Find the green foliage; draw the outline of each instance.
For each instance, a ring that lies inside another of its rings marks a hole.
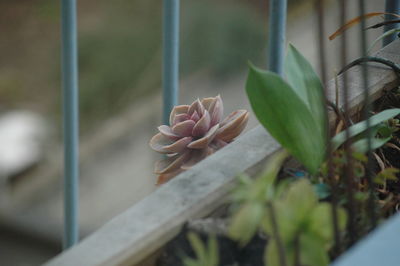
[[[400,114],[400,109],[396,108],[392,109],[385,110],[377,114],[370,117],[369,122],[370,129],[373,131],[371,135],[375,137],[371,139],[371,146],[372,150],[376,149],[382,146],[392,138],[391,134],[398,129],[385,122],[386,121]],[[366,132],[367,128],[367,121],[362,121],[355,124],[348,128],[350,138],[356,137],[358,139],[353,145],[356,151],[361,152],[367,152],[367,140],[364,133]],[[346,133],[347,132],[343,131],[338,134],[332,138],[332,147],[334,151],[341,146],[346,140]],[[376,134],[379,134],[376,138]]]
[[[247,94],[254,112],[260,122],[276,140],[307,168],[312,175],[316,175],[326,155],[327,129],[325,102],[323,95],[323,88],[320,80],[309,63],[293,46],[289,45],[288,53],[285,62],[286,81],[281,77],[271,72],[262,70],[250,65],[246,88]],[[369,120],[369,127],[372,131],[370,143],[373,150],[381,147],[392,138],[392,133],[399,128],[385,121],[392,118],[400,113],[400,109],[389,109],[372,116]],[[358,152],[365,153],[368,148],[368,141],[365,133],[367,129],[367,122],[363,121],[349,127],[350,138],[354,138],[353,149]],[[332,151],[338,149],[346,140],[346,132],[344,131],[332,138]]]
[[[253,181],[249,179],[242,179],[241,185],[234,191],[233,198],[240,207],[235,208],[229,230],[229,236],[244,246],[260,229],[270,237],[265,253],[265,265],[279,265],[279,250],[284,250],[284,256],[288,265],[295,265],[295,254],[299,254],[299,265],[321,266],[328,265],[328,251],[333,243],[333,233],[331,207],[329,203],[319,203],[317,194],[313,185],[305,178],[299,179],[290,183],[286,182],[276,183],[276,176],[287,154],[281,153],[273,157],[261,177]],[[338,208],[338,220],[340,229],[343,229],[346,223],[346,214],[342,208]]]
[[[278,233],[274,233],[274,229],[270,219],[264,219],[262,225],[263,231],[269,235],[279,235],[281,239],[285,252],[286,260],[290,265],[294,265],[295,257],[295,253],[299,254],[299,265],[321,266],[329,264],[329,258],[327,252],[333,243],[333,229],[332,222],[331,207],[329,203],[320,203],[311,183],[306,179],[301,179],[289,185],[287,191],[274,201],[276,222],[278,226]],[[265,256],[266,260],[266,265],[277,265],[278,257],[278,253],[274,251],[278,244],[276,236],[272,240],[275,246],[267,248]],[[340,229],[343,230],[346,223],[346,216],[345,212],[342,208],[338,208],[338,220]]]
[[[397,174],[400,172],[400,170],[396,168],[388,167],[390,168],[385,168],[385,169],[378,173],[374,179],[374,182],[378,184],[383,185],[386,183],[386,180],[390,180],[397,181],[398,179],[396,175]]]
[[[288,55],[285,62],[286,74],[289,84],[281,77],[271,72],[261,70],[251,65],[246,85],[246,89],[252,108],[261,124],[266,128],[273,137],[297,159],[304,165],[311,174],[316,174],[325,157],[325,148],[327,139],[325,113],[321,82],[320,81],[310,65],[293,46],[290,46]]]
[[[232,218],[231,225],[229,229],[229,236],[233,239],[237,240],[242,246],[248,243],[257,231],[263,218],[266,214],[265,204],[270,200],[274,198],[278,192],[278,190],[274,188],[275,179],[283,161],[287,156],[287,152],[281,152],[272,157],[260,178],[259,178],[254,181],[247,177],[241,177],[245,182],[242,181],[240,185],[232,192],[232,199],[235,204],[240,204],[240,207],[235,210],[235,214]]]
[[[188,239],[196,255],[196,259],[188,257],[184,258],[183,262],[185,266],[219,266],[219,260],[218,247],[217,242],[215,236],[210,236],[206,247],[201,240],[196,234],[192,233],[188,233]]]

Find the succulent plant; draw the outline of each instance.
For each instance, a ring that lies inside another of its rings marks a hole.
[[[167,157],[157,162],[155,166],[155,173],[159,175],[157,183],[160,184],[164,183],[178,174],[189,168],[206,157],[234,140],[243,130],[247,124],[249,113],[245,110],[237,110],[222,120],[223,112],[223,103],[220,96],[195,100],[191,105],[183,105],[175,106],[171,112],[170,117],[170,125],[162,125],[158,127],[159,133],[154,136],[150,141],[150,147],[159,153],[166,154]]]

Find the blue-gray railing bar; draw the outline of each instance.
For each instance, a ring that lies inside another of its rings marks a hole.
[[[275,72],[281,75],[283,74],[283,64],[285,52],[286,19],[287,9],[287,0],[270,0],[269,9],[269,26],[268,49],[268,70]]]
[[[78,242],[79,237],[78,214],[79,175],[78,148],[79,143],[78,139],[79,135],[78,92],[78,69],[77,46],[77,23],[76,0],[62,0],[61,10],[62,14],[62,76],[63,98],[63,123],[64,145],[64,235],[63,244],[64,248],[68,248]]]
[[[164,0],[163,5],[163,123],[167,125],[169,124],[169,114],[173,107],[178,104],[179,82],[179,4],[180,0]]]
[[[372,180],[373,172],[373,156],[371,147],[372,143],[372,132],[370,129],[371,100],[369,89],[368,67],[363,63],[361,66],[362,72],[362,85],[364,89],[364,100],[365,102],[363,115],[366,120],[366,124],[367,132],[366,130],[367,144],[367,164],[365,168],[365,178],[368,183],[369,197],[367,202],[369,221],[372,229],[376,227],[377,223],[377,218],[375,212],[375,186]],[[359,32],[360,30],[360,47],[362,57],[367,57],[367,37],[368,31],[365,30],[366,26],[366,22],[363,18],[360,23]],[[366,13],[365,0],[358,0],[359,8],[359,15],[361,16]]]
[[[400,213],[397,213],[390,218],[370,233],[363,239],[357,243],[330,265],[333,266],[398,266],[400,261],[400,253],[397,251],[400,244],[399,234],[400,236]]]
[[[385,3],[385,12],[390,13],[400,14],[400,0],[386,0]],[[383,41],[383,46],[387,45],[396,39],[397,35],[398,34],[391,34],[391,35],[384,38]],[[384,32],[400,27],[400,24],[396,23],[397,24],[393,24],[385,25],[384,28]],[[392,20],[395,18],[391,15],[387,14],[386,16],[385,14],[385,20]]]

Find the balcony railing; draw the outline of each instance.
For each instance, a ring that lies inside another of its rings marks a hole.
[[[259,165],[281,147],[260,127],[255,128],[230,145],[196,165],[190,170],[180,175],[137,204],[108,223],[78,244],[79,230],[77,213],[79,204],[78,193],[79,172],[78,165],[78,82],[76,0],[62,0],[62,24],[63,52],[62,57],[63,83],[65,167],[64,177],[65,199],[65,224],[64,247],[69,249],[46,264],[50,266],[63,265],[134,265],[149,256],[174,236],[184,222],[188,219],[206,215],[220,206],[235,180],[237,174],[244,171],[257,172]],[[179,60],[179,0],[164,0],[164,34],[163,94],[164,102],[163,120],[167,121],[170,110],[178,102]],[[350,251],[334,265],[379,265],[368,259],[375,253],[380,265],[396,265],[390,253],[383,253],[394,249],[400,242],[392,232],[396,232],[396,228],[400,228],[400,220],[398,215]],[[285,43],[286,0],[270,0],[269,59],[268,68],[278,73],[282,74],[282,61]],[[371,98],[376,99],[384,89],[391,89],[399,85],[397,77],[390,70],[369,65],[370,71],[368,91]],[[361,68],[354,68],[347,73],[348,79],[353,85],[348,93],[349,112],[354,112],[362,106],[364,97]],[[377,54],[400,64],[400,43],[396,42],[384,48]],[[399,13],[400,1],[386,0],[386,11],[390,13]],[[328,83],[328,98],[333,97],[334,81]],[[394,35],[383,40],[385,45],[393,41]],[[361,256],[361,252],[368,252],[369,256]],[[344,92],[342,84],[339,91]]]

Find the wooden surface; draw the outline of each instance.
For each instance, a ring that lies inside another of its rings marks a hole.
[[[48,262],[45,266],[83,265],[87,266],[114,265],[134,265],[159,248],[172,238],[178,231],[181,225],[189,219],[204,216],[211,212],[222,204],[226,196],[236,179],[236,175],[258,165],[273,153],[281,148],[260,125],[241,137],[236,141],[198,164],[188,171],[180,175],[148,196],[143,200],[112,220],[74,247]],[[370,63],[369,74],[371,96],[375,99],[381,95],[383,90],[395,88],[399,83],[395,75],[389,68]],[[350,103],[353,113],[362,107],[363,95],[362,85],[360,79],[360,67],[355,67],[348,71]],[[400,64],[400,42],[397,41],[378,53],[378,56],[384,57]],[[330,81],[328,86],[331,96],[335,89],[334,82]],[[343,87],[339,86],[340,93]]]

